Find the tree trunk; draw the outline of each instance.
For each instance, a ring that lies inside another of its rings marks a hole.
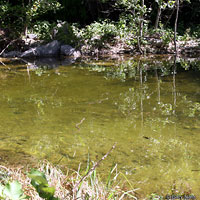
[[[174,40],[175,54],[177,54],[177,45],[176,40],[177,26],[178,21],[179,7],[179,2],[180,4],[179,0],[176,0],[176,15],[174,27]]]
[[[143,54],[143,52],[141,48],[141,42],[143,35],[143,19],[144,21],[143,16],[143,10],[140,15],[139,24],[139,32],[137,40],[138,40],[138,48],[141,54]],[[141,0],[141,8],[144,9],[144,0]]]
[[[155,29],[159,28],[158,27],[159,22],[161,14],[161,8],[159,4],[158,6],[157,15],[155,25]]]
[[[142,39],[143,33],[143,21],[144,21],[143,17],[143,13],[142,11],[140,18],[140,39]],[[141,0],[141,6],[143,10],[144,8],[144,0]]]

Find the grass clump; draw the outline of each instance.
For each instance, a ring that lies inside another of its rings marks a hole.
[[[24,199],[39,200],[43,199],[50,200],[73,200],[77,199],[84,200],[93,200],[106,199],[110,200],[115,199],[137,199],[135,195],[135,191],[129,181],[125,177],[125,182],[119,182],[118,179],[119,175],[123,175],[117,171],[117,165],[113,167],[110,171],[106,182],[103,182],[98,174],[96,169],[99,165],[108,155],[112,150],[115,147],[113,146],[108,153],[104,155],[101,159],[90,168],[89,162],[86,170],[82,175],[81,170],[81,164],[77,171],[67,169],[65,173],[55,166],[46,161],[40,164],[36,168],[38,169],[32,169],[16,168],[0,166],[0,199],[22,200]],[[125,183],[129,185],[130,190],[125,189]]]

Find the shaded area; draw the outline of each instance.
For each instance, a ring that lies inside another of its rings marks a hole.
[[[29,154],[27,154],[20,150],[20,147],[17,152],[15,148],[12,148],[16,145],[13,145],[13,147],[11,147],[8,149],[1,149],[0,154],[0,161],[1,165],[8,166],[16,167],[16,168],[28,166],[28,167],[32,167],[37,165],[38,161],[39,160],[35,158]],[[20,146],[22,143],[20,145],[20,141],[16,141],[16,144]],[[1,138],[1,140],[4,140],[4,138]],[[15,151],[11,150],[14,149],[15,149]],[[13,143],[15,143],[14,140]]]

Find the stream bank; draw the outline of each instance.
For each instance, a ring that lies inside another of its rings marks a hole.
[[[117,35],[115,38],[103,40],[99,38],[94,37],[84,41],[83,42],[84,38],[80,39],[80,41],[74,41],[75,45],[70,45],[64,40],[55,39],[51,41],[45,41],[38,39],[37,34],[26,34],[28,35],[24,38],[13,40],[9,40],[6,36],[0,35],[3,38],[1,44],[0,55],[2,57],[12,58],[16,57],[21,58],[31,58],[54,57],[65,56],[77,58],[83,56],[109,56],[128,54],[132,56],[141,54],[138,48],[137,44],[132,43],[133,38],[130,37],[128,40],[124,40],[124,38],[119,38]],[[143,53],[143,55],[160,54],[175,54],[174,47],[174,41],[170,38],[165,39],[166,36],[161,35],[163,34],[154,33],[145,36],[141,44],[141,50]],[[200,39],[196,38],[197,39],[188,38],[190,39],[180,40],[176,41],[177,49],[177,55],[187,57],[196,57],[200,56]],[[5,41],[5,44],[2,42]]]

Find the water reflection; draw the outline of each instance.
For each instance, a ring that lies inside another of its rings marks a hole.
[[[26,63],[6,64],[0,66],[0,87],[1,91],[0,98],[0,119],[1,136],[0,149],[4,152],[14,152],[18,155],[27,155],[33,158],[42,159],[46,158],[55,163],[65,164],[76,169],[81,161],[85,166],[89,153],[91,160],[95,161],[101,158],[113,144],[117,141],[117,148],[98,170],[105,171],[117,163],[120,171],[128,175],[135,186],[140,188],[144,195],[155,191],[159,193],[168,191],[175,180],[178,187],[185,184],[190,185],[195,195],[199,195],[198,189],[199,175],[196,171],[200,169],[199,147],[200,137],[200,62],[195,60],[186,61],[178,58],[174,66],[174,59],[165,59],[131,58],[122,62],[117,60],[112,61],[98,60],[81,61],[67,66],[60,61],[48,61],[53,63],[52,67],[45,67],[41,61],[34,61],[35,68],[26,68],[31,62]]]

